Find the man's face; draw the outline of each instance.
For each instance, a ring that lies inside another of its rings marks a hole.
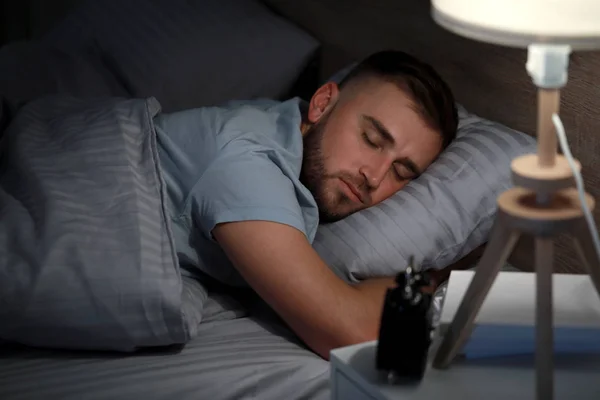
[[[345,88],[340,92],[334,83],[327,83],[317,91],[311,101],[307,117],[310,124],[304,135],[304,156],[301,177],[302,182],[312,193],[319,207],[321,223],[334,222],[362,209],[372,206],[388,198],[425,170],[438,156],[442,147],[442,139],[439,133],[427,126],[421,116],[415,111],[411,100],[395,84],[372,78]]]

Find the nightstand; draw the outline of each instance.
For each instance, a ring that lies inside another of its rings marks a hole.
[[[456,360],[448,370],[439,370],[428,367],[423,380],[418,384],[387,384],[375,368],[376,341],[334,349],[331,354],[331,380],[332,400],[483,400],[530,400],[535,398],[535,372],[533,355],[496,359],[466,361]],[[600,400],[600,354],[587,356],[577,355],[568,356],[557,355],[555,359],[555,399],[576,400]]]

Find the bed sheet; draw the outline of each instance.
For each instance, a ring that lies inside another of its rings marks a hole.
[[[65,352],[18,347],[0,348],[0,400],[17,400],[58,399],[67,400],[176,399],[180,400],[191,399],[229,400],[236,399],[309,399],[324,400],[329,398],[329,363],[302,346],[291,332],[263,305],[255,305],[250,312],[228,295],[210,295],[204,313],[208,316],[200,326],[198,336],[181,349],[163,350],[132,355],[83,352]]]

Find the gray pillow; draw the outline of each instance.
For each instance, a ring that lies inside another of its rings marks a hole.
[[[156,97],[164,112],[222,103],[231,100],[261,97],[280,98],[287,94],[317,51],[319,43],[310,35],[276,14],[258,0],[204,0],[200,1],[171,0],[87,0],[44,39],[65,49],[83,49],[95,42],[102,49],[106,62],[134,97]]]
[[[426,268],[441,269],[460,259],[488,240],[497,209],[496,200],[500,193],[512,186],[510,163],[517,156],[536,151],[536,143],[533,137],[468,112],[465,108],[459,105],[459,126],[457,138],[426,171],[422,176],[381,204],[359,212],[337,223],[320,225],[313,246],[320,255],[338,275],[352,282],[373,276],[391,276],[404,269],[411,255]],[[347,72],[348,67],[330,80],[337,81]]]

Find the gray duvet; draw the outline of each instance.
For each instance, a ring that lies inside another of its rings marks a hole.
[[[56,348],[133,351],[139,348],[187,343],[194,336],[201,318],[202,303],[207,296],[201,287],[194,291],[184,290],[164,208],[165,189],[160,172],[152,119],[161,109],[154,99],[78,99],[62,96],[51,96],[34,101],[21,108],[3,133],[0,145],[0,339],[34,346]]]

